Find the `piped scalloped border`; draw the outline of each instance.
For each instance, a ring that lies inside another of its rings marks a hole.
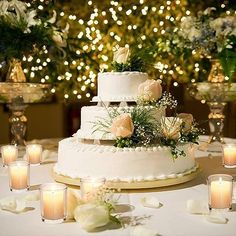
[[[135,102],[137,100],[137,96],[122,96],[106,97],[96,96],[92,98],[92,101],[95,102],[124,102],[122,101],[129,102]]]
[[[164,176],[160,176],[152,179],[151,178],[147,178],[137,177],[135,181],[134,177],[133,179],[125,180],[120,180],[119,178],[111,180],[107,179],[108,183],[111,188],[130,189],[144,189],[161,187],[170,186],[187,182],[193,179],[199,174],[201,170],[198,163],[196,163],[194,167],[185,171],[181,173],[169,175],[165,177]],[[76,186],[80,186],[80,178],[83,176],[71,178],[66,173],[62,173],[62,171],[57,170],[57,166],[55,165],[53,169],[53,176],[56,181]]]

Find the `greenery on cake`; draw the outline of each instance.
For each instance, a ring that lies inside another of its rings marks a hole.
[[[119,148],[149,147],[161,146],[165,146],[170,148],[173,159],[186,155],[183,150],[179,149],[181,144],[192,143],[197,143],[198,138],[200,131],[194,122],[191,114],[181,113],[174,117],[163,117],[158,121],[155,117],[157,110],[155,107],[146,107],[137,105],[132,111],[126,111],[127,108],[121,109],[114,109],[112,112],[109,108],[109,119],[105,120],[99,120],[95,125],[94,133],[98,130],[107,133],[113,134],[116,139],[114,145]]]
[[[148,66],[150,66],[152,61],[156,54],[156,48],[154,47],[148,47],[140,49],[139,48],[135,48],[131,50],[127,47],[119,47],[114,53],[114,55],[112,65],[114,71],[116,72],[133,71],[144,72],[146,71]]]

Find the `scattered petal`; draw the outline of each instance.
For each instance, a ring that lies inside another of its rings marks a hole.
[[[32,193],[28,194],[24,197],[26,201],[39,201],[40,200],[40,196],[39,192],[34,192],[36,193]]]
[[[192,214],[209,214],[209,208],[207,202],[203,200],[197,200],[191,199],[187,201],[187,211]]]
[[[221,224],[226,224],[228,221],[229,220],[225,217],[219,212],[213,212],[215,211],[212,212],[208,215],[206,216],[206,220],[212,223]]]
[[[149,197],[145,197],[140,200],[142,204],[144,207],[155,208],[160,208],[162,205],[156,197],[151,196]]]
[[[24,211],[26,207],[26,200],[23,198],[18,198],[18,199],[14,197],[7,197],[0,200],[0,206],[2,210],[9,211],[13,213],[19,213],[24,212]]]
[[[134,227],[132,231],[131,232],[131,236],[159,236],[159,234],[153,230],[140,225],[135,227]]]

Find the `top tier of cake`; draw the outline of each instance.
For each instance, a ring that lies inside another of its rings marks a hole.
[[[98,76],[98,93],[96,97],[94,97],[92,101],[97,102],[101,101],[106,102],[120,102],[124,101],[129,102],[136,101],[137,98],[138,88],[139,85],[144,82],[148,79],[148,75],[146,73],[138,72],[132,72],[126,71],[128,72],[111,72],[99,73]]]

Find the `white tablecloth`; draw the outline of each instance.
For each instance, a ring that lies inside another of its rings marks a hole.
[[[206,221],[205,217],[201,215],[192,215],[187,212],[186,207],[187,200],[192,199],[205,199],[207,202],[207,186],[203,183],[194,186],[186,187],[186,185],[179,185],[176,190],[172,190],[173,188],[161,190],[150,190],[139,193],[122,193],[119,202],[123,217],[127,219],[127,221],[131,219],[144,226],[155,231],[164,236],[224,236],[236,236],[236,207],[234,206],[232,211],[224,213],[229,220],[227,224],[216,224]],[[129,225],[125,228],[115,229],[107,229],[109,230],[93,233],[87,233],[81,229],[78,223],[74,222],[67,222],[60,224],[52,225],[41,222],[39,201],[37,202],[30,202],[29,205],[32,209],[26,212],[19,214],[15,214],[0,210],[0,236],[84,236],[88,235],[101,236],[127,236],[132,235],[133,226]],[[31,191],[34,192],[40,184],[53,181],[51,173],[53,164],[46,164],[36,167],[31,167]],[[164,206],[158,209],[145,208],[140,204],[140,199],[147,195],[156,196]],[[16,194],[9,191],[8,176],[3,174],[0,177],[0,198],[12,196]],[[206,153],[197,151],[197,157],[206,156]],[[1,167],[0,172],[3,173]]]

